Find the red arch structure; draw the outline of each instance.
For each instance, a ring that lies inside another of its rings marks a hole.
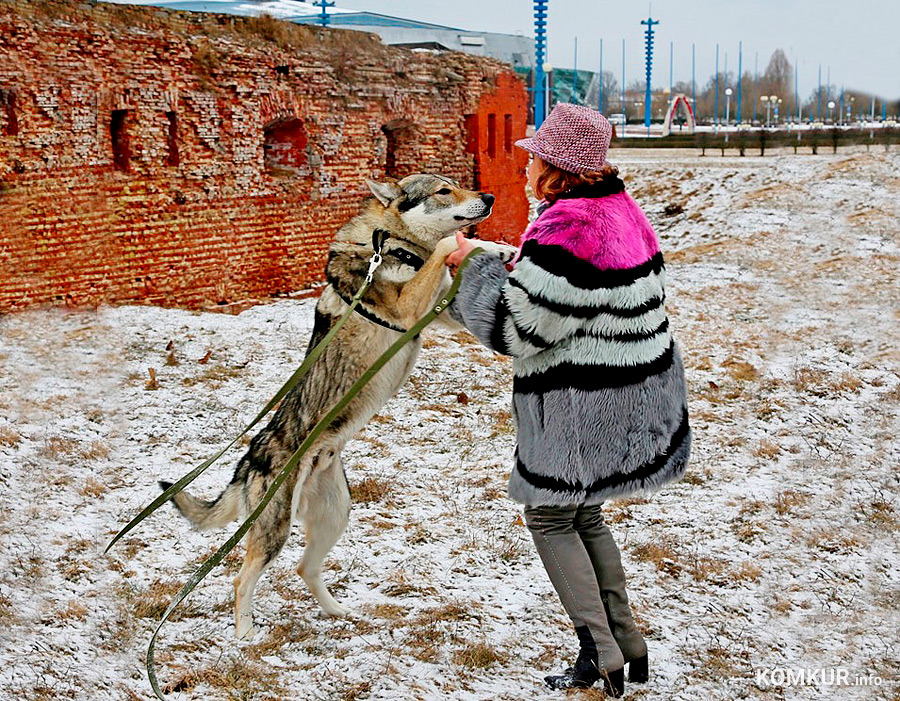
[[[683,104],[686,108],[688,116],[688,125],[692,134],[695,130],[695,118],[691,104],[684,93],[675,95],[666,113],[663,128],[663,135],[666,136],[671,133],[671,120],[680,104]]]

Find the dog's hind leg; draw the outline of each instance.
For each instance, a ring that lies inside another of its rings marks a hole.
[[[297,570],[324,611],[329,615],[339,617],[345,616],[350,612],[338,603],[327,590],[321,578],[322,565],[325,558],[346,528],[349,518],[350,498],[349,489],[340,456],[336,451],[329,464],[318,474],[313,474],[307,485],[308,490],[303,496],[303,512],[301,516],[306,528],[306,545],[301,562]]]
[[[291,524],[291,491],[284,484],[248,532],[246,552],[242,568],[234,581],[235,597],[235,634],[238,639],[251,639],[255,633],[252,610],[254,589],[261,575],[280,552],[284,545],[290,532]],[[260,491],[259,498],[265,493],[266,481],[260,479],[256,486]]]

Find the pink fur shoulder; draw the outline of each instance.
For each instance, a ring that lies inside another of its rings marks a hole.
[[[599,269],[626,269],[642,264],[659,252],[659,242],[646,216],[630,195],[625,191],[597,198],[560,199],[544,212],[523,235],[522,240],[536,239],[540,244],[561,246],[579,258],[590,262]]]

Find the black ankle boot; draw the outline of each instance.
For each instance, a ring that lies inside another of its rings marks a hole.
[[[633,660],[629,663],[628,677],[628,681],[632,683],[645,683],[649,680],[648,659],[648,655],[646,654],[641,657]]]
[[[624,668],[613,671],[606,670],[602,672],[598,669],[596,653],[592,654],[582,649],[574,666],[565,670],[563,674],[545,677],[544,682],[553,689],[588,688],[602,678],[606,694],[615,698],[621,697],[624,692]]]

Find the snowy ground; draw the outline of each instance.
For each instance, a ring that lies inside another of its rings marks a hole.
[[[633,605],[651,648],[651,680],[626,692],[640,699],[900,699],[900,503],[898,499],[900,364],[897,219],[900,214],[900,154],[879,152],[733,158],[616,150],[611,154],[660,233],[669,266],[669,310],[688,365],[696,453],[685,480],[648,498],[609,503],[608,517],[623,551]],[[178,477],[234,435],[299,363],[311,328],[313,301],[280,300],[234,316],[139,307],[104,308],[96,312],[32,311],[0,320],[0,699],[149,699],[143,656],[154,622],[195,565],[226,537],[226,532],[198,534],[166,507],[106,556],[101,553],[112,534],[157,493],[156,479]],[[346,622],[323,619],[294,570],[304,542],[299,527],[257,591],[258,640],[240,645],[231,638],[231,582],[241,559],[235,554],[203,583],[163,633],[158,650],[161,680],[191,699],[491,699],[563,698],[542,688],[541,674],[562,668],[575,652],[575,638],[532,548],[517,507],[503,495],[515,436],[508,411],[511,367],[462,334],[433,330],[411,381],[344,453],[355,501],[348,531],[331,554],[325,581],[359,616]],[[758,670],[835,667],[883,679],[880,688],[773,685]],[[198,481],[195,492],[211,496],[229,479],[238,451]],[[148,389],[148,367],[156,369],[158,389]],[[170,340],[176,364],[166,364]],[[684,211],[666,216],[668,204]]]

